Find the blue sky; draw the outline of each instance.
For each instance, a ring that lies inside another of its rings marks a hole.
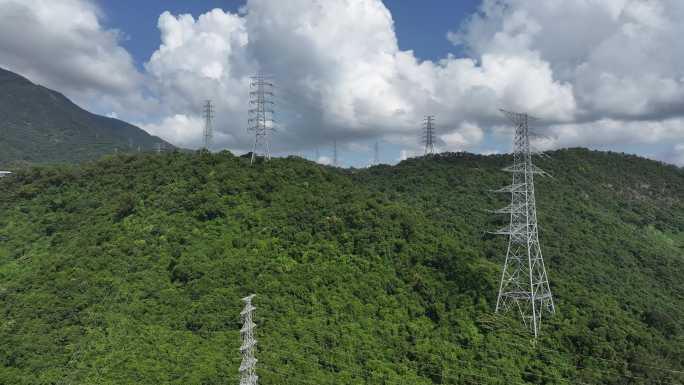
[[[462,52],[446,39],[446,35],[448,31],[457,29],[461,22],[476,10],[481,2],[474,0],[382,0],[391,12],[400,48],[404,50],[413,50],[420,59],[438,60],[450,53],[460,56]],[[105,12],[104,24],[108,27],[122,31],[127,38],[121,43],[134,57],[138,66],[148,60],[151,53],[159,47],[160,41],[159,31],[157,27],[157,19],[165,10],[175,14],[189,13],[196,17],[214,8],[220,8],[235,13],[245,4],[245,0],[143,0],[98,0],[97,3]]]
[[[97,3],[104,12],[104,23],[108,28],[120,30],[125,36],[122,44],[133,56],[138,66],[142,65],[161,44],[159,30],[157,26],[157,20],[163,12],[168,11],[174,14],[188,13],[196,17],[214,8],[220,8],[235,13],[246,1],[224,0],[142,0],[97,0]]]
[[[380,141],[381,161],[392,164],[402,157],[421,155],[420,128],[424,115],[436,115],[439,151],[504,152],[510,150],[511,128],[498,108],[531,113],[545,136],[534,143],[541,150],[576,146],[630,152],[684,166],[684,45],[680,44],[684,29],[684,3],[680,0],[556,1],[495,0],[482,7],[481,1],[463,0],[143,0],[54,0],[46,1],[0,0],[0,66],[61,92],[86,109],[126,120],[181,147],[202,147],[201,105],[206,98],[214,99],[216,108],[214,150],[249,151],[253,138],[246,129],[250,75],[261,68],[272,74],[276,83],[278,129],[272,146],[276,155],[321,153],[329,158],[333,141],[337,141],[343,165],[365,166],[372,157],[373,142]]]
[[[476,11],[481,1],[471,0],[423,0],[419,1],[405,0],[382,0],[392,14],[399,46],[401,50],[412,50],[418,59],[438,61],[450,54],[463,56],[462,50],[451,43],[446,36],[449,31],[456,30],[463,20]],[[136,65],[141,68],[161,43],[156,20],[165,10],[175,15],[188,13],[196,17],[214,8],[219,8],[237,14],[245,4],[245,0],[204,0],[200,1],[166,0],[148,0],[144,1],[128,0],[98,0],[99,5],[105,13],[104,23],[108,28],[120,30],[125,36],[121,43],[134,57]],[[366,165],[373,156],[371,150],[375,141],[371,139],[360,144],[368,149],[364,151],[346,151],[341,148],[337,151],[341,163],[358,167]],[[395,163],[401,155],[401,146],[394,144],[381,142],[379,146],[380,152],[380,160],[384,163]],[[332,157],[331,145],[320,145],[317,150],[312,148],[297,153],[313,159],[316,152],[325,156]],[[416,130],[416,141],[420,135],[420,125],[417,121]]]

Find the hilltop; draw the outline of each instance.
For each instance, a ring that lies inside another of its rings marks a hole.
[[[629,155],[574,149],[556,151],[537,163],[554,177],[537,179],[540,237],[558,313],[543,323],[541,340],[535,345],[515,317],[493,315],[505,241],[485,234],[506,221],[485,211],[506,205],[506,197],[487,192],[509,183],[510,175],[498,170],[511,161],[503,155],[443,154],[354,171],[327,167],[294,157],[249,166],[249,160],[226,153],[117,154],[77,166],[44,166],[25,169],[0,181],[0,384],[237,384],[240,297],[255,292],[260,384],[682,384],[684,365],[684,259],[684,171],[675,167]]]
[[[152,150],[156,143],[164,143],[168,149],[173,146],[137,127],[117,119],[96,115],[82,109],[58,92],[33,83],[20,75],[0,68],[0,166],[18,162],[41,163],[67,162],[71,163],[98,158],[105,154],[120,150],[131,151],[139,146],[141,150]]]

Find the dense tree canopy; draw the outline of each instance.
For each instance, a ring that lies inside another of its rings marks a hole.
[[[237,382],[240,297],[256,292],[259,374],[263,384],[675,384],[684,383],[684,257],[684,170],[632,156],[575,149],[558,151],[538,163],[554,177],[536,180],[542,246],[558,310],[556,317],[545,319],[540,340],[535,345],[515,316],[493,315],[506,240],[484,234],[505,222],[485,210],[505,205],[506,198],[487,191],[508,184],[510,176],[498,170],[511,160],[507,157],[454,153],[407,160],[397,165],[350,171],[326,167],[293,157],[249,166],[249,160],[224,153],[116,155],[78,166],[43,166],[23,169],[0,183],[0,384],[183,384],[222,385]]]

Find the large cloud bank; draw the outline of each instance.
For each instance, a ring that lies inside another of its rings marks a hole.
[[[113,112],[181,146],[196,147],[201,144],[201,106],[204,99],[213,99],[217,107],[215,147],[243,151],[250,148],[251,137],[246,128],[250,76],[259,70],[271,74],[276,84],[278,134],[277,153],[300,152],[337,141],[351,149],[376,138],[397,145],[407,154],[419,151],[417,131],[425,114],[438,116],[441,150],[487,150],[498,145],[506,150],[499,107],[526,111],[541,118],[549,137],[538,145],[547,148],[576,145],[618,149],[646,144],[645,154],[680,164],[684,158],[684,46],[677,41],[684,33],[684,3],[674,0],[551,0],[540,2],[521,0],[485,0],[476,14],[448,33],[448,37],[468,57],[446,57],[437,61],[419,60],[412,51],[399,50],[391,14],[380,0],[249,0],[238,15],[217,9],[198,16],[163,14],[157,20],[162,43],[138,71],[120,41],[119,32],[105,29],[100,22],[101,12],[88,0],[0,0],[0,64],[62,91],[99,112]]]

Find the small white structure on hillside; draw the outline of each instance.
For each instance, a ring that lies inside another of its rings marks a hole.
[[[6,171],[0,171],[0,178],[3,177],[8,176],[13,173]]]

